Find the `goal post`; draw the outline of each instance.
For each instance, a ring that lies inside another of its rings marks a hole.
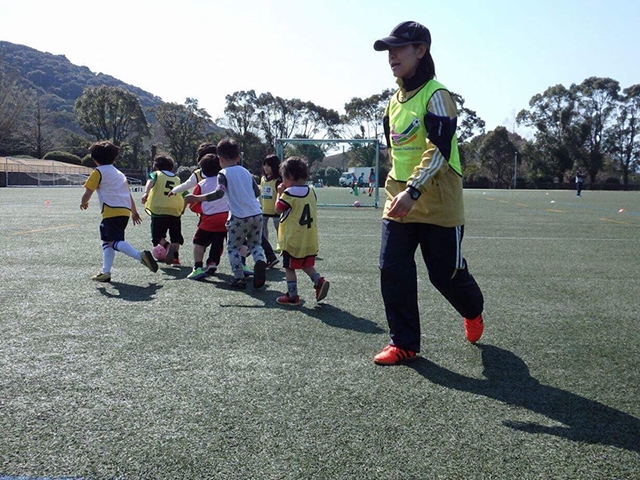
[[[287,145],[335,145],[339,144],[366,145],[373,145],[375,152],[375,167],[376,180],[371,205],[364,200],[364,196],[360,202],[359,197],[357,197],[361,207],[369,207],[378,208],[379,204],[379,186],[380,156],[380,142],[376,139],[318,139],[296,138],[277,138],[275,142],[276,155],[284,162],[284,150]],[[353,203],[318,203],[319,206],[346,207],[352,207]],[[368,185],[368,178],[366,180]]]

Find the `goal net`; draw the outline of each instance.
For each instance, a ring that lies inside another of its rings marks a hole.
[[[335,147],[342,144],[344,153],[344,146],[372,146],[375,151],[375,164],[365,169],[369,172],[373,168],[375,175],[374,188],[370,192],[368,174],[363,177],[364,188],[358,185],[358,174],[355,178],[356,182],[355,188],[350,184],[346,186],[328,187],[332,192],[325,195],[323,191],[318,191],[318,206],[333,207],[354,207],[352,206],[378,208],[379,202],[380,142],[376,139],[313,139],[291,138],[280,138],[275,141],[276,153],[282,162],[286,157],[286,147],[299,145],[328,146]]]
[[[83,185],[92,169],[83,166],[63,163],[58,161],[9,157],[0,158],[0,186],[74,186]]]
[[[83,186],[93,168],[51,160],[47,160],[28,158],[0,157],[0,187],[5,186],[15,187],[20,186],[36,186],[40,187],[63,186]],[[132,191],[142,191],[141,180],[134,177],[126,176]]]

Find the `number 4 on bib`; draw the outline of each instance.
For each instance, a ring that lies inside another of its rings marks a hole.
[[[309,204],[305,204],[302,214],[299,220],[299,224],[302,226],[306,225],[308,229],[310,229],[314,220],[311,215],[310,208]]]

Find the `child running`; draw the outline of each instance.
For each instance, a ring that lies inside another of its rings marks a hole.
[[[260,188],[261,192],[260,199],[263,215],[263,235],[262,244],[267,260],[267,268],[273,268],[279,262],[269,241],[269,223],[272,221],[277,234],[279,222],[279,216],[276,212],[275,207],[278,186],[282,183],[279,172],[280,160],[277,155],[272,154],[267,156],[263,162],[263,172],[265,174],[261,177]],[[279,246],[275,249],[280,250]]]
[[[264,287],[266,275],[266,263],[263,249],[261,245],[262,231],[262,212],[258,198],[260,192],[259,188],[250,172],[239,164],[240,152],[237,143],[231,139],[227,138],[220,141],[217,146],[217,152],[222,169],[219,173],[217,179],[218,185],[214,191],[208,194],[188,195],[184,198],[187,203],[214,201],[226,196],[230,212],[226,225],[228,233],[227,250],[234,278],[230,283],[231,288],[246,289],[246,283],[240,251],[246,239],[246,246],[253,257],[255,263],[254,268],[253,286],[257,289]]]
[[[190,204],[190,209],[199,215],[198,227],[193,239],[194,270],[186,277],[192,280],[201,280],[206,276],[215,273],[219,264],[227,233],[226,226],[229,210],[227,199],[223,197],[217,201],[200,203],[200,202]],[[218,157],[214,154],[207,154],[199,162],[204,179],[195,186],[194,195],[208,194],[216,190],[218,184],[217,176],[221,169]],[[207,247],[210,247],[209,259],[206,270],[204,269],[203,258]]]
[[[104,141],[91,144],[89,151],[94,162],[97,166],[84,184],[85,191],[81,199],[80,209],[87,210],[92,193],[97,192],[102,214],[102,220],[100,224],[100,230],[103,252],[103,269],[91,279],[100,282],[111,282],[111,270],[115,257],[115,252],[119,251],[139,261],[153,272],[158,271],[158,265],[150,252],[145,250],[141,252],[125,241],[125,229],[131,216],[134,224],[140,224],[141,220],[134,203],[126,177],[113,164],[119,152],[119,148],[110,142]]]
[[[179,182],[179,177],[173,173],[174,163],[173,159],[167,155],[159,154],[154,159],[154,171],[150,174],[141,200],[145,205],[145,210],[151,217],[151,233],[153,246],[161,245],[165,249],[164,260],[167,265],[180,266],[179,255],[179,248],[184,242],[181,230],[181,218],[185,205],[182,196],[169,196],[171,189]],[[169,234],[170,242],[166,240],[167,230]]]
[[[278,195],[275,208],[276,212],[281,214],[278,232],[278,238],[282,251],[283,264],[287,283],[287,293],[275,299],[279,305],[300,306],[300,299],[298,294],[296,270],[303,270],[310,278],[314,284],[316,301],[322,301],[327,295],[330,284],[314,268],[316,255],[318,251],[317,212],[317,197],[313,188],[305,184],[308,176],[308,165],[304,160],[298,157],[290,157],[280,165],[280,172],[283,181],[278,188]]]

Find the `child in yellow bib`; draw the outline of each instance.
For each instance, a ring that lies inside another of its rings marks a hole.
[[[317,198],[314,188],[305,184],[308,177],[308,167],[305,161],[297,157],[290,157],[281,164],[280,171],[283,180],[279,187],[275,210],[281,215],[278,232],[278,240],[282,250],[283,265],[285,269],[285,276],[287,283],[287,293],[277,298],[277,303],[290,306],[296,306],[300,304],[297,288],[297,279],[296,270],[301,270],[309,276],[314,285],[316,301],[324,300],[329,290],[329,283],[315,269],[315,258],[318,252],[317,207]]]
[[[141,200],[145,205],[145,210],[151,217],[151,225],[152,245],[162,245],[166,250],[165,262],[169,265],[179,266],[179,248],[184,242],[181,230],[181,218],[185,205],[182,195],[169,195],[173,188],[180,183],[179,177],[173,173],[174,162],[170,156],[160,154],[154,158],[154,171],[150,174]],[[168,230],[170,242],[166,238]]]

